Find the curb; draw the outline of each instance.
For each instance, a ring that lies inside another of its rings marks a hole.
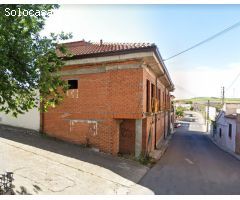
[[[235,154],[235,153],[232,152],[221,145],[220,145],[216,142],[215,142],[211,136],[212,135],[207,135],[207,136],[213,144],[214,144],[219,148],[230,155],[236,159],[240,161],[240,156]]]
[[[175,131],[171,133],[168,137],[161,145],[159,149],[155,150],[155,155],[151,155],[151,156],[156,162],[159,161],[166,151],[173,136],[175,132]]]

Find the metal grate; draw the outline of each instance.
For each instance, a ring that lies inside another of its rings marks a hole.
[[[13,179],[14,181],[13,176],[13,172],[7,172],[3,174],[0,174],[0,195],[1,195],[5,194],[11,191],[13,184],[12,186]]]

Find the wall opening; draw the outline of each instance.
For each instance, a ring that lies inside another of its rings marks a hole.
[[[228,135],[231,140],[232,137],[232,124],[229,124],[228,131]]]
[[[68,83],[69,87],[67,88],[72,89],[78,89],[78,80],[68,80]]]
[[[146,112],[150,112],[150,82],[148,79],[146,82]]]
[[[119,144],[119,153],[124,154],[134,154],[135,152],[135,120],[133,119],[124,119],[120,124]]]

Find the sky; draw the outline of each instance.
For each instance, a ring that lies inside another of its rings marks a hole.
[[[47,19],[45,28],[42,34],[47,35],[52,32],[57,33],[63,31],[67,33],[70,32],[74,35],[72,41],[83,40],[97,42],[101,39],[105,42],[148,42],[156,44],[163,58],[166,59],[175,54],[182,51],[240,21],[240,5],[62,5],[54,14]],[[200,46],[174,58],[164,61],[175,87],[174,95],[178,98],[187,98],[204,96],[221,97],[221,87],[224,86],[226,90],[225,97],[240,97],[240,77],[232,84],[233,81],[240,72],[240,25],[230,31]]]

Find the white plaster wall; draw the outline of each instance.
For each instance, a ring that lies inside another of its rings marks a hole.
[[[217,132],[215,136],[215,140],[221,145],[225,147],[233,152],[235,152],[235,146],[236,128],[236,122],[235,120],[223,117],[220,117],[217,122]],[[228,133],[228,128],[230,122],[232,125],[232,136],[233,137],[229,138]],[[222,130],[222,136],[220,139],[219,135],[219,131],[220,127]]]
[[[209,107],[209,119],[214,121],[216,117],[217,113],[216,112],[216,108],[214,107]],[[207,106],[205,108],[206,114],[207,116],[207,110],[208,110]]]
[[[236,121],[232,119],[226,119],[227,127],[226,125],[226,130],[225,139],[226,147],[232,151],[235,152],[235,146],[236,130]],[[228,133],[228,125],[231,124],[232,124],[232,136],[233,137],[229,138]]]
[[[35,108],[26,113],[21,115],[19,114],[17,118],[14,117],[10,115],[6,115],[5,113],[1,112],[0,113],[0,124],[10,125],[12,126],[25,128],[34,130],[39,131],[40,129],[40,113],[38,109],[39,108]]]

